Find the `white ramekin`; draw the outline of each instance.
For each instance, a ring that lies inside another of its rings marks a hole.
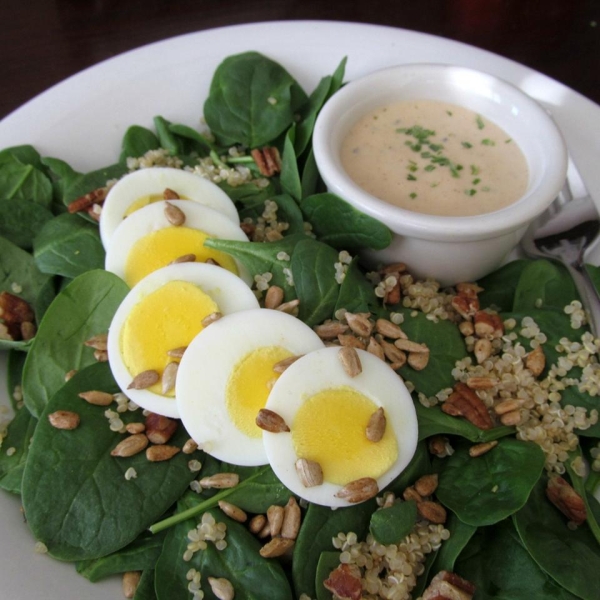
[[[519,241],[530,222],[548,207],[560,190],[565,180],[568,160],[566,147],[560,131],[543,107],[513,85],[488,74],[467,68],[441,64],[407,64],[379,70],[347,84],[325,104],[316,122],[313,138],[314,152],[319,170],[329,191],[336,194],[361,211],[385,223],[394,233],[392,244],[383,251],[364,253],[368,260],[381,263],[404,261],[412,273],[420,277],[432,277],[446,285],[478,279],[498,266]],[[497,211],[476,216],[456,217],[429,215],[401,209],[373,196],[358,186],[346,173],[340,159],[341,144],[352,125],[364,115],[377,107],[391,103],[417,99],[437,100],[459,105],[472,110],[500,126],[521,148],[529,166],[529,183],[526,193],[516,203]]]

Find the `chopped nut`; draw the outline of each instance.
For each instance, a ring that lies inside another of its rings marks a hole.
[[[461,321],[458,326],[459,330],[464,337],[473,336],[475,331],[473,323],[470,321]]]
[[[476,298],[478,294],[485,290],[476,283],[472,282],[461,282],[455,286],[458,292],[463,295],[470,298]]]
[[[501,337],[504,332],[504,325],[500,316],[496,313],[491,313],[484,311],[477,311],[474,316],[474,323],[475,333],[478,337],[488,339],[493,339]]]
[[[199,482],[201,487],[206,488],[225,489],[237,486],[239,482],[239,475],[235,473],[219,473],[214,475],[202,478]]]
[[[247,514],[240,508],[224,500],[219,500],[218,505],[225,514],[229,517],[233,519],[238,522],[245,522],[247,519]]]
[[[267,558],[273,558],[281,556],[294,546],[295,541],[291,539],[280,537],[275,537],[262,547],[259,552],[262,557]]]
[[[508,399],[502,401],[498,404],[494,406],[494,410],[497,415],[502,415],[519,409],[521,405],[520,401],[516,399]]]
[[[233,600],[235,595],[233,586],[229,580],[225,578],[219,578],[209,577],[207,579],[213,593],[218,600]]]
[[[82,392],[78,394],[79,397],[85,400],[90,404],[100,406],[108,406],[115,400],[112,394],[106,392],[91,390],[92,391]]]
[[[94,204],[102,204],[105,199],[108,192],[108,187],[101,187],[76,199],[69,204],[67,208],[69,213],[71,214],[89,209]]]
[[[339,349],[338,356],[344,370],[349,377],[355,377],[362,372],[362,364],[359,356],[355,348],[348,346],[346,346]]]
[[[398,368],[406,363],[407,358],[405,353],[401,350],[397,348],[394,344],[386,341],[382,339],[376,339],[382,347],[385,355],[388,360],[392,363],[398,365],[397,369]]]
[[[122,589],[124,597],[128,599],[134,598],[135,594],[141,578],[141,571],[128,571],[123,574],[122,579]]]
[[[546,490],[546,494],[550,501],[572,522],[580,526],[587,519],[587,510],[584,500],[566,480],[559,476],[549,478]]]
[[[338,336],[338,340],[341,346],[345,347],[352,347],[357,349],[366,350],[366,344],[359,338],[354,335],[350,334],[341,334]]]
[[[408,486],[403,492],[403,499],[406,501],[414,500],[417,503],[423,502],[423,498],[417,491],[413,486]]]
[[[125,458],[133,456],[147,448],[149,442],[147,436],[143,433],[138,433],[129,436],[120,441],[111,452],[111,456]]]
[[[283,506],[273,505],[268,508],[266,513],[267,519],[269,525],[270,535],[274,537],[279,535],[283,524],[285,510]]]
[[[277,286],[270,286],[266,292],[264,304],[266,308],[270,309],[274,309],[281,305],[283,301],[284,297],[284,291],[281,287]]]
[[[37,329],[34,323],[29,321],[25,321],[20,324],[20,329],[21,337],[25,342],[32,339],[36,336]]]
[[[169,441],[176,431],[178,427],[178,421],[155,413],[150,413],[146,418],[145,424],[146,426],[146,435],[151,442],[155,444],[165,444]]]
[[[255,162],[261,174],[266,177],[270,177],[281,171],[281,160],[279,152],[276,147],[265,147],[258,149],[258,148],[251,150],[251,155]]]
[[[545,354],[541,346],[537,346],[534,350],[527,355],[525,359],[525,365],[527,369],[529,369],[534,377],[539,377],[544,370],[546,362]]]
[[[429,353],[429,349],[426,345],[411,341],[407,339],[398,339],[393,343],[396,347],[405,352],[416,353]]]
[[[477,297],[473,297],[469,294],[459,293],[451,300],[451,305],[458,314],[465,320],[470,321],[479,309],[480,307],[479,301]]]
[[[380,343],[376,341],[374,337],[370,337],[366,350],[370,353],[385,361],[385,354],[383,349]]]
[[[405,263],[401,262],[397,262],[395,263],[391,263],[378,270],[381,275],[386,275],[390,274],[394,275],[398,275],[401,273],[406,271],[407,267]]]
[[[275,310],[289,314],[293,314],[295,310],[299,305],[300,301],[299,299],[294,299],[294,300],[280,304]]]
[[[106,350],[95,350],[93,354],[95,360],[99,362],[107,362],[108,360],[108,354]]]
[[[147,370],[138,374],[132,381],[129,385],[127,389],[146,389],[150,387],[159,381],[160,377],[158,372],[154,370]]]
[[[184,224],[186,219],[185,214],[180,208],[168,202],[165,203],[164,213],[166,218],[168,222],[174,226],[178,227]]]
[[[518,425],[521,421],[521,415],[520,410],[516,410],[504,413],[500,418],[501,423],[506,426],[514,426]]]
[[[484,430],[493,428],[493,422],[485,404],[477,395],[474,391],[469,388],[466,384],[460,382],[455,385],[454,391],[442,405],[442,411],[453,416],[461,416],[465,418],[477,427]]]
[[[430,453],[434,455],[439,457],[443,457],[447,456],[447,439],[440,435],[436,435],[431,437],[428,442],[428,446]]]
[[[469,450],[469,455],[472,457],[478,457],[484,455],[496,446],[498,443],[497,439],[489,442],[477,444],[470,447]]]
[[[64,379],[66,383],[76,375],[78,371],[75,369],[71,369],[65,374]]]
[[[162,389],[162,393],[165,395],[172,391],[175,387],[176,378],[179,365],[176,361],[168,363],[163,372],[161,380]]]
[[[379,407],[371,416],[366,428],[366,436],[369,441],[374,442],[379,442],[385,433],[387,420],[383,408]]]
[[[323,484],[323,470],[318,462],[302,458],[301,458],[296,461],[295,465],[296,471],[300,480],[304,487],[314,487]]]
[[[333,593],[334,598],[346,600],[359,600],[363,599],[362,590],[361,574],[356,565],[342,564],[330,573],[328,578],[323,582],[323,586],[329,591]]]
[[[420,515],[424,518],[435,524],[442,524],[446,522],[447,516],[446,509],[440,504],[436,502],[424,500],[424,501],[417,503],[417,509]]]
[[[181,451],[178,447],[160,444],[151,446],[146,449],[146,458],[151,462],[159,462],[171,459],[171,458]]]
[[[19,324],[25,322],[33,322],[35,318],[34,312],[28,303],[19,297],[8,292],[5,291],[0,293],[0,317],[7,323],[14,323]]]
[[[423,497],[430,496],[434,493],[438,486],[438,474],[430,474],[421,477],[415,482],[414,486],[416,491]]]
[[[136,434],[143,433],[145,430],[145,426],[143,423],[139,422],[133,422],[126,425],[125,428],[126,431],[131,434]]]
[[[272,433],[289,432],[290,430],[282,417],[274,411],[264,408],[259,410],[258,414],[255,421],[258,427],[264,430]]]
[[[376,480],[369,477],[365,477],[352,481],[340,489],[335,495],[336,497],[347,500],[350,503],[359,503],[374,497],[379,491],[378,485]]]
[[[197,450],[198,448],[198,444],[192,439],[188,439],[185,443],[181,451],[185,454],[191,454]]]
[[[72,430],[78,427],[80,423],[80,417],[76,412],[62,410],[58,410],[48,415],[49,422],[54,428],[66,430]]]
[[[483,376],[478,377],[474,376],[470,376],[466,381],[466,385],[470,388],[476,390],[486,389],[490,389],[499,384],[499,380],[495,377]]]
[[[434,576],[430,584],[423,593],[422,600],[472,600],[475,590],[475,586],[466,580],[453,573],[446,571],[442,571]]]
[[[490,340],[486,339],[479,339],[475,342],[473,351],[476,358],[478,364],[481,364],[491,356],[493,349],[492,345]]]

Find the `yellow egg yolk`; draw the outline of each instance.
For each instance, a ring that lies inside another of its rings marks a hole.
[[[165,200],[164,193],[160,194],[153,194],[140,197],[133,202],[127,209],[124,214],[124,217],[130,216],[131,214],[144,207],[152,203]],[[188,198],[181,196],[180,197],[181,200],[187,200]]]
[[[260,409],[264,408],[271,388],[279,375],[273,368],[275,364],[291,356],[290,352],[283,347],[275,346],[266,346],[257,349],[244,356],[234,368],[227,384],[226,393],[226,407],[231,420],[238,429],[249,437],[258,438],[262,435],[262,430],[256,425],[255,420]]]
[[[237,275],[238,271],[234,259],[222,252],[205,247],[204,242],[211,237],[202,231],[185,227],[168,227],[151,232],[139,239],[133,246],[127,257],[125,269],[125,281],[131,288],[144,277],[158,269],[166,266],[174,260],[188,254],[195,254],[197,262],[204,262],[208,259],[213,259],[221,266]]]
[[[135,305],[127,317],[121,332],[120,343],[121,356],[127,368],[133,377],[146,370],[155,370],[161,375],[167,364],[175,360],[166,353],[170,350],[189,345],[192,340],[202,329],[202,319],[219,310],[215,301],[197,286],[186,281],[171,281],[146,296]],[[148,389],[153,392],[162,394],[160,382]],[[167,395],[174,396],[174,390]]]
[[[298,410],[291,425],[293,447],[298,457],[318,462],[322,466],[324,480],[330,483],[343,486],[354,480],[365,477],[378,478],[391,468],[398,456],[398,447],[392,428],[388,426],[382,439],[378,442],[370,442],[366,436],[366,428],[371,415],[379,408],[374,402],[361,393],[349,387],[341,387],[321,391],[307,399]]]

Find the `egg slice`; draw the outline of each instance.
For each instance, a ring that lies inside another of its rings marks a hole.
[[[226,270],[210,264],[184,263],[169,266],[154,272],[139,282],[128,294],[118,308],[109,328],[108,341],[108,353],[111,370],[120,388],[138,405],[153,412],[170,417],[179,417],[173,388],[163,393],[163,376],[168,365],[179,361],[176,350],[187,347],[203,328],[202,322],[205,317],[218,312],[225,315],[258,307],[258,302],[253,292],[240,278]],[[134,379],[142,372],[156,372],[160,381],[146,388],[136,389],[130,387]],[[175,368],[169,367],[171,374]]]
[[[323,343],[311,328],[295,317],[275,310],[259,309],[229,315],[210,325],[190,345],[182,359],[178,373],[176,398],[179,414],[188,433],[208,453],[221,460],[238,465],[251,466],[266,464],[267,460],[262,438],[263,432],[255,423],[258,412],[265,405],[269,391],[279,375],[273,368],[277,363],[292,356],[302,355],[323,347]]]
[[[215,184],[208,180],[181,169],[161,167],[153,167],[135,171],[121,178],[110,190],[103,204],[99,223],[101,239],[106,250],[109,246],[110,240],[114,232],[124,219],[137,210],[153,202],[164,199],[165,190],[171,190],[177,193],[181,199],[190,200],[213,209],[229,218],[236,225],[240,223],[238,213],[232,200]]]
[[[385,362],[365,351],[357,350],[363,372],[353,377],[349,376],[341,362],[338,348],[329,347],[308,354],[291,365],[276,382],[265,407],[283,418],[291,432],[264,433],[263,440],[269,462],[278,478],[294,493],[311,502],[334,507],[346,506],[356,502],[336,495],[348,484],[363,478],[376,479],[378,489],[382,490],[408,465],[416,449],[418,434],[416,413],[411,396],[401,379]],[[319,466],[323,476],[322,484],[307,487],[295,466],[300,458]],[[385,428],[380,441],[369,441],[366,431],[371,418],[381,407],[385,418]]]
[[[196,262],[205,262],[209,259],[216,261],[218,265],[243,278],[246,283],[251,284],[251,278],[244,266],[226,253],[205,247],[204,242],[209,238],[216,238],[247,242],[248,238],[240,228],[220,213],[196,203],[176,200],[155,202],[138,210],[120,224],[114,232],[106,254],[105,265],[106,270],[114,273],[123,279],[131,287],[152,272],[186,256],[192,255]],[[174,225],[169,218],[167,211],[173,207],[181,211],[186,218],[182,225]]]

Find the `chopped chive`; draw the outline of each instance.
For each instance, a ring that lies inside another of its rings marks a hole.
[[[475,165],[470,165],[471,174],[474,175],[478,175],[480,172],[480,168]]]
[[[513,139],[509,138],[505,140],[506,145],[507,144],[512,142],[512,140]]]
[[[409,194],[409,196],[411,199],[415,199],[417,196],[417,194],[413,192]]]
[[[490,187],[488,186],[483,186],[481,189],[481,191],[488,192],[490,191]]]
[[[414,175],[410,174],[408,174],[407,179],[407,180],[412,181],[416,181],[417,179]]]
[[[492,140],[488,138],[486,138],[481,141],[482,146],[483,145],[488,146],[495,146],[495,142]]]
[[[437,152],[443,149],[445,147],[443,146],[444,145],[431,143],[430,142],[429,147],[432,151]]]
[[[479,115],[478,114],[476,118],[476,122],[478,129],[482,130],[485,126],[485,124],[481,116]]]
[[[449,116],[453,116],[453,112],[449,110],[447,110],[446,113]]]
[[[481,180],[479,179],[481,178],[476,178],[472,180],[472,184],[475,185],[479,184]]]
[[[473,147],[471,143],[467,142],[462,142],[461,144],[464,148],[469,149]]]
[[[424,167],[424,169],[426,172],[430,172],[436,169],[436,166],[431,164]]]
[[[477,193],[477,190],[473,189],[468,189],[470,190],[465,190],[465,194],[472,197],[473,196]]]

